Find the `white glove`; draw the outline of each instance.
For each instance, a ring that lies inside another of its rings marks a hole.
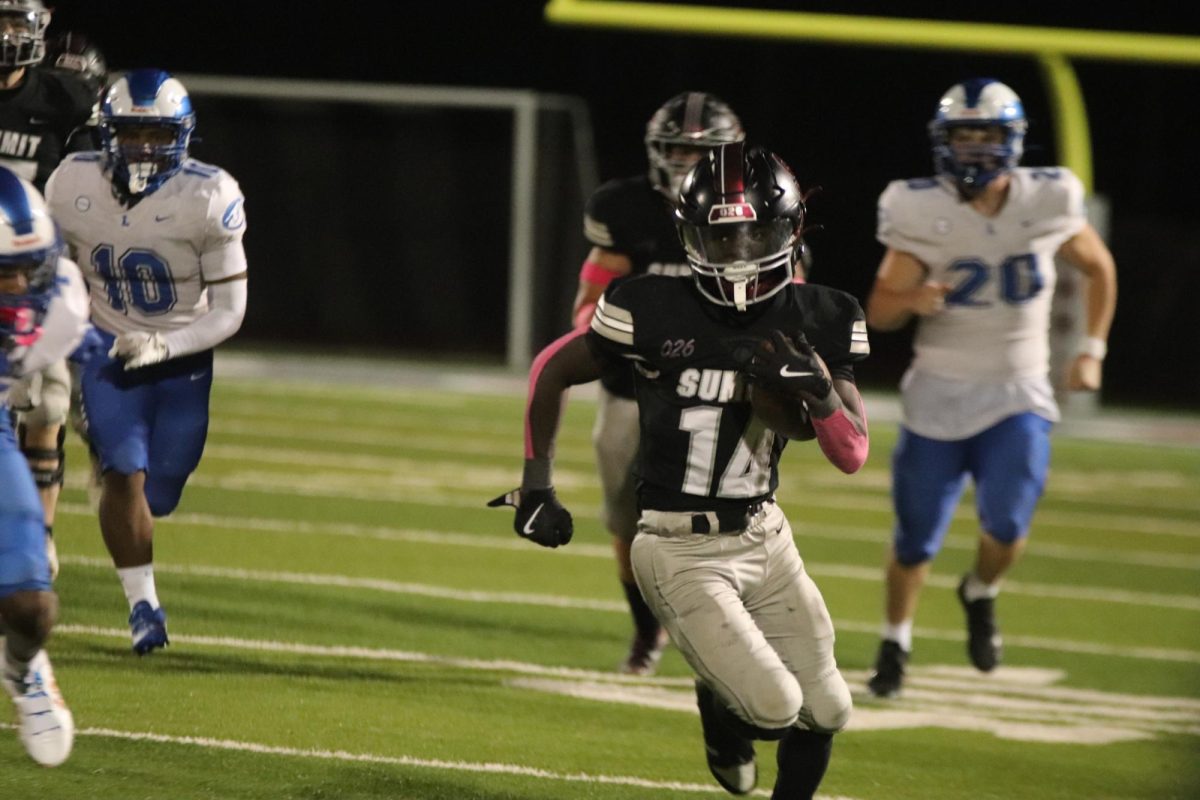
[[[151,333],[140,331],[134,331],[121,334],[117,337],[108,353],[109,357],[124,359],[124,370],[131,370],[161,362],[169,358],[168,348],[161,333],[157,332]]]

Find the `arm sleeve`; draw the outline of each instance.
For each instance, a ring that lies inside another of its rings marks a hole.
[[[209,311],[187,326],[167,333],[163,337],[171,358],[203,351],[214,347],[234,334],[240,327],[244,317],[248,294],[247,281],[243,278],[215,284],[208,286]]]
[[[20,374],[28,374],[38,371],[70,354],[82,340],[88,328],[89,306],[88,293],[81,274],[75,264],[65,259],[60,259],[58,266],[58,291],[51,301],[42,324],[42,334],[25,355],[20,364]]]

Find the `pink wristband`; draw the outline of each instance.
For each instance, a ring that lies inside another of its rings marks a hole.
[[[581,268],[579,277],[581,281],[596,285],[602,288],[605,287],[615,279],[621,277],[621,273],[616,272],[590,260],[586,260]]]
[[[859,431],[852,421],[845,415],[844,410],[840,408],[828,417],[823,419],[813,417],[812,422],[819,445],[829,461],[845,473],[853,473],[862,467],[868,457],[869,441],[866,434]]]

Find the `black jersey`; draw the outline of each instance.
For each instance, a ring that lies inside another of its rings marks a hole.
[[[600,302],[586,338],[593,353],[604,363],[622,360],[633,362],[641,429],[638,468],[639,503],[644,510],[706,511],[742,507],[771,496],[778,485],[777,465],[786,440],[769,430],[753,415],[740,372],[755,345],[776,329],[792,335],[801,330],[829,367],[834,376],[853,381],[853,364],[868,354],[864,314],[852,295],[816,284],[790,284],[776,296],[742,313],[703,300],[693,282],[650,275],[612,285]]]
[[[609,181],[598,188],[590,198],[585,209],[584,228],[586,238],[594,245],[622,254],[629,258],[632,266],[631,275],[656,274],[675,276],[690,276],[691,272],[673,220],[673,211],[667,198],[653,186],[646,175]],[[631,398],[635,396],[632,375],[627,367],[607,371],[600,381],[608,391],[619,396]]]
[[[91,117],[97,98],[97,87],[76,73],[37,66],[27,67],[21,83],[16,89],[0,90],[0,164],[33,183],[42,192],[48,177],[67,153],[67,143],[73,132],[85,125]]]

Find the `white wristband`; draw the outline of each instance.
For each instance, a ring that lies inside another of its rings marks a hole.
[[[1088,337],[1084,341],[1078,353],[1089,356],[1102,362],[1105,358],[1107,353],[1107,345],[1104,339],[1097,337]]]

